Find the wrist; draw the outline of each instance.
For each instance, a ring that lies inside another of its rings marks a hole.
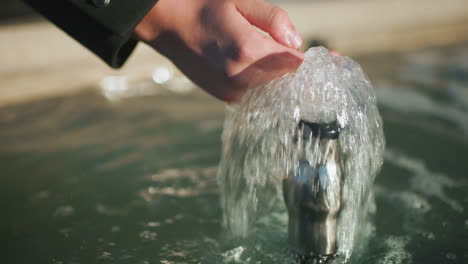
[[[160,21],[158,13],[159,13],[159,4],[158,6],[159,0],[143,18],[134,29],[134,34],[137,39],[144,42],[149,44],[155,42],[162,33],[163,32],[162,21]]]

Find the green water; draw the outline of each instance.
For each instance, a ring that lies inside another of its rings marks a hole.
[[[54,98],[0,108],[0,219],[2,263],[295,263],[286,250],[285,215],[274,215],[264,221],[245,241],[230,241],[223,232],[216,173],[221,147],[220,135],[224,117],[224,105],[198,92],[185,95],[162,94],[157,96],[126,99],[118,103],[107,102],[97,91],[89,90],[72,97]],[[382,112],[388,151],[382,171],[376,180],[376,212],[372,219],[370,241],[353,256],[352,263],[468,263],[468,177],[468,134],[449,121],[414,112],[403,113],[384,105]]]

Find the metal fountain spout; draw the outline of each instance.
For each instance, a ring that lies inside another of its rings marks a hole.
[[[290,244],[300,255],[326,258],[332,257],[338,252],[337,239],[337,218],[341,209],[341,199],[343,182],[342,163],[340,156],[338,140],[341,129],[337,122],[327,123],[316,123],[300,120],[298,129],[299,133],[296,138],[296,143],[301,145],[302,152],[298,168],[291,172],[283,181],[283,196],[289,214],[288,233]],[[314,165],[306,159],[307,151],[314,151]]]

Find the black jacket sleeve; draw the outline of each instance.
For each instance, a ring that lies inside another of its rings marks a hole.
[[[117,68],[121,66],[132,52],[138,42],[132,38],[133,34],[133,30],[138,23],[149,11],[153,7],[157,0],[23,0],[28,4],[75,39],[85,46],[112,67]]]

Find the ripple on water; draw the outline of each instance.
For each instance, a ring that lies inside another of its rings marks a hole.
[[[172,197],[185,198],[197,197],[208,194],[214,194],[218,193],[215,176],[217,167],[209,167],[207,168],[191,168],[181,169],[169,168],[161,171],[146,178],[145,181],[148,181],[150,185],[139,192],[139,196],[147,203],[151,203],[163,196],[168,196]]]
[[[409,156],[401,152],[394,150],[387,150],[385,153],[385,158],[387,162],[409,171],[411,173],[410,184],[412,190],[427,197],[435,197],[448,205],[453,210],[461,214],[464,210],[463,206],[459,202],[452,198],[447,194],[446,189],[460,187],[466,185],[462,182],[458,182],[441,173],[429,170],[423,161]],[[416,206],[420,205],[421,206],[428,205],[428,203],[423,204],[413,204]]]
[[[149,230],[143,230],[139,235],[139,236],[142,240],[143,241],[153,241],[157,239],[157,233]]]
[[[57,208],[53,214],[55,216],[61,217],[65,217],[73,215],[75,212],[75,208],[70,205],[65,205]]]

